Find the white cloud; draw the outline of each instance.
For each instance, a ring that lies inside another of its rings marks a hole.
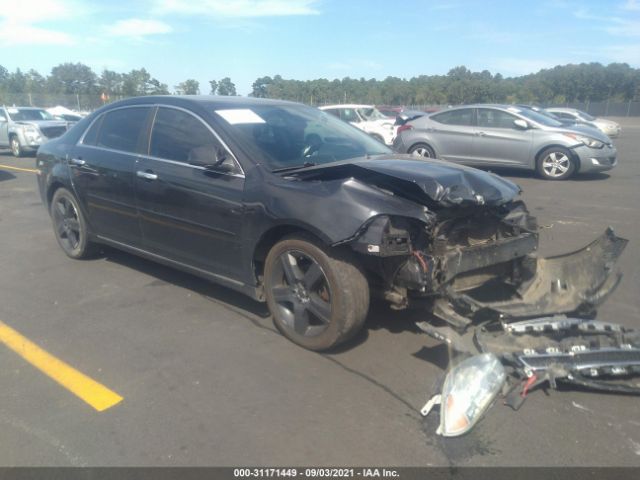
[[[197,0],[157,0],[155,9],[159,14],[176,13],[188,15],[204,15],[214,17],[255,17],[278,16],[309,15],[320,14],[316,7],[318,0]]]
[[[0,0],[0,41],[4,45],[34,45],[38,44],[69,45],[74,43],[73,37],[69,34],[59,30],[41,27],[36,25],[46,22],[54,22],[72,17],[78,14],[81,9],[76,3],[68,0],[22,0],[18,2],[10,0]]]
[[[8,22],[4,22],[0,24],[0,42],[3,46],[18,45],[70,45],[74,43],[73,37],[63,32],[41,28],[26,24],[21,24]]]
[[[37,23],[43,21],[53,21],[70,17],[74,14],[74,4],[68,1],[62,0],[22,0],[18,2],[14,0],[0,0],[0,18],[10,23],[29,24]]]
[[[629,11],[640,11],[640,1],[638,0],[627,0],[622,6],[621,4],[621,9]]]
[[[129,18],[131,19],[121,20],[112,25],[106,27],[107,33],[112,36],[127,37],[140,39],[149,35],[166,34],[172,32],[173,30],[171,26],[159,20],[147,19]]]

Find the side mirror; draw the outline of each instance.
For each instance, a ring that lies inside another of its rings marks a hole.
[[[513,123],[515,128],[521,130],[527,130],[529,127],[529,123],[524,120],[520,119],[516,119]]]

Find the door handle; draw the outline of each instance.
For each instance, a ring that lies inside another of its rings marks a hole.
[[[156,180],[158,177],[158,175],[150,171],[137,171],[136,174],[138,177],[143,178],[147,180]]]
[[[71,158],[69,161],[71,165],[76,166],[84,166],[86,163],[86,161],[81,158]]]

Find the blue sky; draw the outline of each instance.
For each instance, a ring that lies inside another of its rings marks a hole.
[[[33,68],[47,75],[53,66],[63,62],[83,62],[98,72],[105,68],[123,72],[143,67],[170,88],[190,77],[199,81],[202,93],[209,93],[208,80],[230,76],[240,94],[247,94],[256,78],[266,75],[297,79],[359,77],[384,79],[387,75],[407,78],[423,74],[444,74],[453,66],[464,65],[473,70],[487,70],[507,76],[521,75],[559,64],[597,61],[602,63],[625,62],[640,68],[640,0],[539,0],[534,2],[477,0],[270,0],[118,0],[103,1],[55,0],[0,0],[0,64],[9,70]]]

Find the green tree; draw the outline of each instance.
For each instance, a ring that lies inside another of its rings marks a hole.
[[[67,94],[79,94],[96,93],[96,85],[97,77],[90,67],[81,63],[63,63],[53,68],[50,75],[47,80],[47,87],[51,92]]]
[[[233,96],[237,95],[236,90],[235,84],[231,80],[229,77],[225,77],[218,82],[218,86],[217,91],[218,95],[229,96]]]
[[[215,95],[218,87],[218,82],[215,80],[211,80],[209,81],[210,87],[210,95]]]
[[[188,79],[182,82],[175,86],[176,93],[180,95],[197,95],[200,93],[199,86],[199,82],[193,79]]]

